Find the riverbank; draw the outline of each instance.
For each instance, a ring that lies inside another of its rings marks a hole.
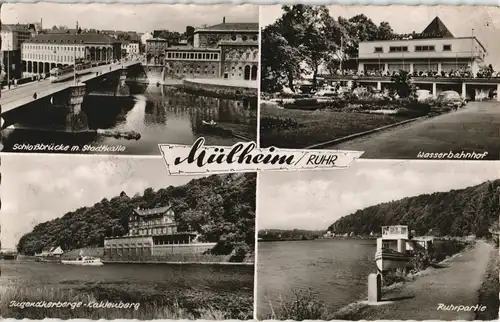
[[[490,319],[496,319],[498,315],[498,284],[495,285],[496,291],[493,299],[490,291],[483,294],[488,296],[479,297],[479,293],[483,284],[488,278],[486,273],[499,251],[490,244],[483,241],[477,241],[475,246],[415,275],[413,281],[396,284],[383,290],[382,301],[379,305],[368,305],[366,301],[350,304],[333,314],[333,319],[354,320],[406,320],[410,318],[414,320],[472,320],[476,319],[476,313],[470,311],[462,312],[439,310],[439,304],[461,306],[487,306],[483,315],[488,315]],[[497,303],[495,307],[488,307],[492,303]]]
[[[99,267],[82,267],[45,263],[0,263],[2,270],[0,293],[0,311],[3,318],[32,319],[55,318],[64,320],[77,318],[94,319],[135,319],[142,320],[165,319],[208,319],[212,320],[239,319],[251,319],[253,311],[253,268],[241,266],[206,266],[186,265],[182,266],[134,265],[106,265]],[[51,308],[21,308],[12,306],[10,301],[23,302],[51,302],[82,303],[81,307],[72,309],[67,307]],[[137,309],[96,309],[88,306],[92,303],[125,303],[137,305]]]
[[[345,306],[339,309],[333,309],[318,298],[315,290],[295,290],[292,297],[273,306],[269,303],[272,312],[259,317],[260,319],[297,320],[408,320],[473,320],[477,318],[475,312],[458,312],[437,310],[439,304],[473,306],[477,304],[487,306],[480,317],[485,320],[496,319],[498,314],[498,251],[491,244],[478,240],[475,244],[439,263],[417,273],[404,277],[399,280],[385,281],[393,284],[382,288],[382,302],[377,305],[367,305],[367,287],[359,294],[358,301]]]

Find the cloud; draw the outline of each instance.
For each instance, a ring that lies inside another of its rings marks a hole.
[[[50,28],[54,25],[65,25],[73,29],[78,21],[80,27],[110,30],[135,31],[141,32],[152,31],[156,29],[166,29],[172,31],[184,32],[189,24],[198,28],[205,24],[212,25],[221,23],[224,15],[227,22],[258,22],[258,5],[232,5],[226,4],[208,5],[190,5],[178,4],[174,5],[158,4],[145,4],[137,5],[116,3],[112,4],[67,4],[45,3],[28,4],[16,3],[4,3],[2,9],[2,23],[18,23],[39,22],[42,18],[43,28]],[[59,12],[65,12],[62,16]]]

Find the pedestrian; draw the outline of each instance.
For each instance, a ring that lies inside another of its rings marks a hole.
[[[8,80],[8,88],[10,91],[11,85],[11,80]]]
[[[37,98],[37,96],[36,91],[33,95],[33,99],[36,100]]]
[[[16,79],[14,79],[14,86],[17,87],[18,85],[18,80]]]

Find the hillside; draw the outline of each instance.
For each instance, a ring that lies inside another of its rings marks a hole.
[[[497,222],[500,214],[499,202],[500,192],[499,194],[500,180],[486,182],[479,185],[459,190],[452,190],[448,192],[438,192],[430,194],[426,194],[371,206],[339,219],[328,228],[331,232],[340,233],[346,233],[353,232],[358,235],[366,235],[372,232],[379,233],[382,225],[408,225],[411,230],[415,230],[417,234],[422,235],[428,233],[431,229],[440,236],[466,236],[472,234],[482,237],[489,234],[489,228]]]
[[[195,179],[184,185],[175,187],[171,186],[155,191],[151,188],[147,188],[142,195],[137,194],[131,198],[123,192],[110,200],[104,199],[92,206],[80,208],[65,214],[59,218],[39,224],[31,232],[24,235],[19,241],[17,248],[20,253],[31,254],[38,252],[45,246],[60,245],[65,251],[85,247],[102,247],[105,237],[125,235],[128,231],[128,217],[136,207],[149,208],[165,206],[170,203],[174,209],[179,231],[194,230],[200,233],[204,240],[211,242],[222,240],[225,247],[216,247],[220,251],[230,251],[236,244],[246,252],[254,252],[256,174],[242,174],[214,175],[199,179]]]

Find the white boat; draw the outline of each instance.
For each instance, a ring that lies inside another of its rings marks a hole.
[[[81,256],[74,260],[61,260],[62,265],[63,264],[70,265],[91,266],[100,266],[105,265],[101,262],[100,258],[89,257],[85,256]]]
[[[394,250],[390,249],[383,249],[375,253],[375,259],[377,267],[380,272],[385,272],[390,270],[394,270],[400,268],[404,268],[408,266],[410,257],[405,254],[398,252]]]
[[[202,120],[202,124],[208,126],[216,126],[217,124],[216,122],[212,120],[209,122]]]
[[[87,256],[83,256],[81,252],[80,253],[79,257],[73,260],[61,260],[62,265],[63,264],[70,265],[91,266],[100,266],[104,265],[101,261],[101,259],[99,258]]]
[[[375,255],[375,260],[377,267],[380,272],[384,272],[400,268],[405,268],[409,267],[410,258],[407,253],[407,243],[410,239],[408,227],[399,225],[397,226],[386,226],[382,227],[382,237],[377,239],[377,249]]]

